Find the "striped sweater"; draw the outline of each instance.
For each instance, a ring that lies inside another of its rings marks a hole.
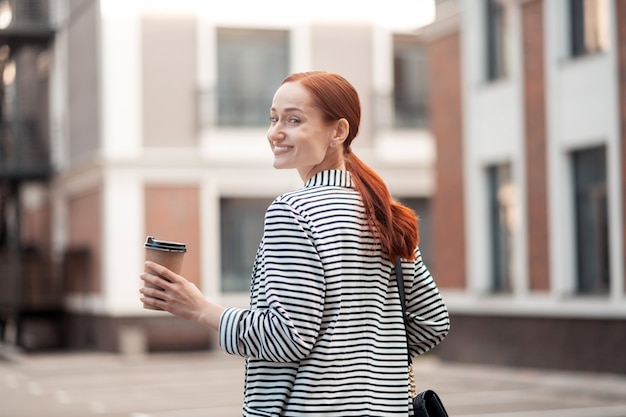
[[[282,195],[273,202],[266,212],[264,234],[254,262],[250,309],[228,308],[222,315],[219,332],[219,344],[224,351],[247,357],[243,416],[409,416],[410,409],[405,331],[393,264],[383,257],[379,241],[373,237],[364,215],[364,207],[347,171],[323,171],[311,178],[302,189]],[[440,342],[449,331],[449,315],[435,284],[416,247],[416,262],[403,262],[411,355],[417,355],[425,352]]]

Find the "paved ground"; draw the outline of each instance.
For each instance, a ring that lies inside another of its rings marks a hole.
[[[201,353],[157,354],[142,356],[127,356],[98,353],[17,355],[13,360],[0,359],[0,417],[85,417],[94,416],[117,417],[232,417],[241,416],[241,401],[243,360],[218,352]],[[589,374],[489,367],[441,363],[434,358],[424,357],[416,360],[416,377],[419,388],[432,388],[439,392],[452,417],[626,417],[626,376]]]

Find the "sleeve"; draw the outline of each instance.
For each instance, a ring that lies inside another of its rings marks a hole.
[[[318,335],[321,325],[325,292],[325,284],[322,264],[308,230],[307,222],[288,205],[276,200],[268,209],[266,214],[264,234],[256,266],[259,277],[259,288],[254,290],[263,293],[264,302],[251,309],[228,308],[221,316],[219,331],[219,344],[228,353],[275,362],[289,362],[301,360],[310,352]]]
[[[420,251],[416,249],[417,255],[412,272],[414,279],[407,295],[408,334],[410,350],[412,356],[423,354],[437,345],[445,338],[450,329],[450,320],[447,308],[429,271],[422,259]],[[407,270],[404,276],[410,276]]]

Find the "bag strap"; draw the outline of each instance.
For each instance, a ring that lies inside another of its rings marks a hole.
[[[405,327],[405,334],[407,345],[407,356],[409,371],[409,381],[411,390],[411,394],[414,399],[417,395],[415,383],[412,366],[412,359],[411,354],[409,348],[408,327],[406,309],[406,300],[404,282],[402,268],[402,262],[400,257],[397,257],[395,264],[395,272],[399,295],[403,315],[403,319]]]
[[[406,318],[406,300],[404,282],[403,277],[401,257],[397,257],[395,265],[395,272],[398,289],[401,306],[403,315],[403,319],[405,327],[405,334],[407,343],[408,361],[409,363],[413,362],[409,351],[408,350],[409,343],[407,330],[408,330]]]

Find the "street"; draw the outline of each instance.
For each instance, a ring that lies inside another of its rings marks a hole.
[[[243,360],[217,351],[203,352],[138,355],[134,356],[104,353],[69,353],[21,354],[10,360],[0,358],[0,417],[83,417],[94,416],[117,417],[233,417],[241,415],[243,376]],[[442,363],[434,357],[426,356],[415,361],[416,378],[418,389],[432,388],[439,393],[451,417],[626,417],[626,375],[604,375]]]

